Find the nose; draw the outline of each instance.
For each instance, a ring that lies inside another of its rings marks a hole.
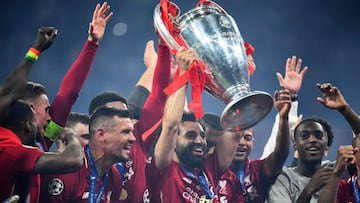
[[[195,143],[201,143],[202,144],[206,142],[205,139],[205,137],[203,137],[199,134],[198,134],[195,139],[194,142]]]
[[[309,138],[309,142],[313,143],[314,142],[318,141],[317,140],[314,134],[311,134]]]
[[[129,137],[129,141],[130,143],[134,143],[136,141],[136,137],[135,137],[133,132],[128,133],[130,134]]]
[[[46,113],[46,119],[48,123],[51,121],[51,117],[49,111]]]
[[[246,142],[245,137],[243,134],[241,135],[240,136],[239,141],[239,145],[245,145]]]

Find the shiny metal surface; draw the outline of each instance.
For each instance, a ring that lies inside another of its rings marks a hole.
[[[199,6],[177,17],[172,18],[174,26],[178,27],[181,38],[185,44],[196,52],[200,60],[206,65],[205,72],[206,81],[205,88],[211,95],[222,100],[227,105],[221,116],[221,123],[224,129],[233,130],[244,130],[253,127],[269,113],[274,102],[268,93],[260,91],[251,92],[250,88],[247,58],[244,46],[244,42],[239,30],[233,18],[229,15],[218,5],[208,0],[208,4]],[[172,34],[168,31],[161,18],[160,6],[158,5],[155,10],[154,15],[154,24],[160,36],[171,49],[179,49],[178,43],[173,39]]]

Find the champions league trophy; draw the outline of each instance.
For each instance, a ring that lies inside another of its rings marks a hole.
[[[185,46],[194,50],[200,60],[204,65],[205,88],[210,94],[224,102],[226,106],[221,115],[221,124],[224,129],[231,130],[244,130],[252,127],[260,121],[271,111],[273,104],[272,98],[268,93],[260,91],[250,91],[248,65],[247,57],[245,51],[243,39],[233,18],[229,15],[218,5],[211,1],[200,1],[195,8],[180,16],[180,10],[177,5],[169,1],[161,1],[154,10],[154,25],[159,36],[174,54],[181,46]]]

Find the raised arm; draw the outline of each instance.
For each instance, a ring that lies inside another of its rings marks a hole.
[[[62,81],[58,92],[55,98],[50,107],[50,113],[52,120],[48,126],[45,132],[45,136],[51,139],[54,139],[56,134],[66,125],[67,118],[70,112],[89,73],[98,48],[98,45],[104,35],[105,29],[107,24],[113,15],[113,12],[109,13],[110,7],[106,2],[101,5],[97,4],[93,14],[92,20],[89,26],[88,33],[88,37],[84,46],[79,55],[74,62],[68,71],[65,75]]]
[[[170,52],[168,48],[159,41],[158,50],[158,55],[154,74],[152,84],[152,90],[144,105],[140,119],[138,123],[135,127],[136,127],[137,135],[142,135],[142,133],[151,128],[154,124],[160,120],[164,113],[164,109],[167,96],[163,91],[169,84],[171,67],[170,66]],[[155,138],[151,138],[148,142],[152,143]],[[141,137],[137,138],[141,141]]]
[[[75,132],[69,128],[64,128],[64,129],[59,136],[59,140],[60,139],[64,140],[67,144],[63,152],[59,153],[46,152],[40,156],[36,163],[34,170],[35,173],[46,174],[67,173],[72,172],[78,169],[82,166],[83,162],[83,153],[81,145],[79,140]]]
[[[318,97],[317,100],[326,107],[330,109],[334,109],[339,111],[346,120],[352,129],[355,135],[359,134],[360,132],[360,118],[357,113],[354,112],[346,101],[341,92],[337,87],[329,83],[326,83],[322,84],[317,84],[317,86],[320,90],[322,93],[324,98]]]
[[[21,92],[25,87],[31,69],[34,62],[38,60],[39,55],[45,50],[50,47],[54,40],[57,34],[57,30],[52,27],[40,27],[38,31],[37,37],[32,49],[29,50],[25,56],[10,74],[6,78],[0,85],[0,121],[6,117],[7,113],[12,102],[21,97]]]
[[[165,168],[171,163],[176,144],[179,124],[181,123],[183,113],[185,104],[186,92],[186,85],[184,85],[169,97],[165,105],[164,115],[162,122],[162,130],[159,139],[156,144],[154,152],[155,162],[156,167],[160,170]],[[181,46],[176,55],[176,59],[180,66],[180,74],[182,74],[188,69],[192,62],[196,58],[194,52]]]
[[[276,142],[274,151],[269,155],[265,162],[265,174],[269,177],[274,177],[278,175],[281,171],[282,167],[286,160],[290,150],[290,131],[289,126],[288,115],[291,105],[290,91],[283,89],[275,92],[274,97],[274,103],[277,110],[279,114],[279,118],[278,133],[276,138]]]
[[[291,104],[291,108],[289,114],[289,128],[291,129],[295,124],[298,118],[298,114],[297,110],[298,108],[298,104],[297,97],[302,85],[302,81],[304,76],[308,69],[306,65],[302,70],[302,59],[298,59],[296,62],[296,55],[291,58],[287,58],[286,62],[285,71],[285,78],[278,72],[276,74],[280,86],[290,91],[291,99],[292,100]],[[278,134],[279,118],[279,114],[276,114],[275,121],[272,130],[271,134],[264,148],[263,155],[262,153],[261,159],[268,157],[274,150],[276,143],[276,138]]]

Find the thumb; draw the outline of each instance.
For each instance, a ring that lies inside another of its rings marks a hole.
[[[325,105],[326,101],[322,98],[321,97],[317,97],[317,101],[324,105]]]
[[[284,86],[283,81],[284,80],[282,76],[278,71],[276,74],[276,75],[279,82],[279,85],[283,87]]]

